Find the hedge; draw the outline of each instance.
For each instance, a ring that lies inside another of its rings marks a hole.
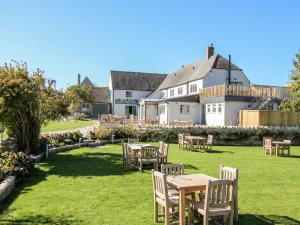
[[[177,143],[179,133],[190,133],[193,135],[197,135],[206,136],[210,134],[214,135],[214,145],[243,145],[258,146],[262,145],[262,141],[264,137],[271,137],[275,140],[291,139],[293,145],[300,145],[300,128],[248,128],[230,127],[226,128],[224,127],[208,127],[186,128],[175,128],[147,129],[135,129],[134,133],[131,126],[127,125],[123,126],[115,131],[115,138],[126,138],[135,137],[140,139],[141,141],[148,142],[154,141],[155,142],[162,140],[171,143]],[[128,133],[125,131],[128,130]]]

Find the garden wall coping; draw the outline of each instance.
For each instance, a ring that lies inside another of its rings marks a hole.
[[[16,177],[14,176],[10,176],[5,179],[5,180],[0,183],[0,202],[4,200],[4,199],[8,197],[13,190],[15,186],[16,181]]]

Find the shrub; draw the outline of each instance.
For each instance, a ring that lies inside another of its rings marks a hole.
[[[67,145],[69,145],[73,144],[73,140],[71,139],[64,139],[64,141],[63,142]]]
[[[137,137],[137,130],[133,127],[134,126],[129,124],[127,125],[123,125],[117,128],[115,132],[115,137],[118,138],[133,138]]]
[[[2,174],[2,178],[5,177],[13,175],[16,176],[18,182],[22,180],[28,175],[29,175],[32,170],[33,166],[33,164],[29,159],[25,153],[21,152],[2,152],[4,153],[0,153],[0,174]]]
[[[78,131],[73,131],[70,135],[70,139],[71,139],[75,142],[79,142],[79,139],[82,138],[83,138],[83,136],[81,132],[77,130]]]

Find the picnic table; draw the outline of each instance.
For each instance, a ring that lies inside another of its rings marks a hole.
[[[277,157],[281,148],[285,148],[289,146],[291,144],[283,141],[272,141],[272,144],[275,145],[275,153]],[[288,156],[290,156],[290,151],[288,151]]]
[[[189,136],[185,136],[185,139],[190,141],[190,149],[191,151],[194,147],[194,143],[196,143],[198,149],[201,149],[201,145],[208,139],[206,137],[198,136],[193,136],[187,135]]]
[[[141,147],[153,146],[149,144],[129,144],[128,147],[130,150],[131,151],[137,152],[141,150],[143,148]]]
[[[205,190],[207,184],[209,180],[213,181],[217,180],[216,178],[208,176],[204,174],[192,174],[190,175],[168,176],[167,177],[167,182],[169,186],[179,191],[179,224],[181,225],[185,225],[185,198],[186,194],[192,194],[192,197],[195,198],[195,192]]]

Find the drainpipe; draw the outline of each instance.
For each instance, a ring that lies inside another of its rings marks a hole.
[[[228,58],[229,63],[228,66],[228,87],[231,83],[231,55],[229,55]]]

